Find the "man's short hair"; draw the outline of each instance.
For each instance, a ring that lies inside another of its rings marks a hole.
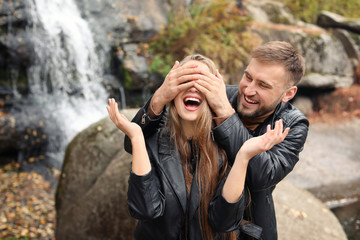
[[[256,59],[261,62],[268,63],[275,63],[280,64],[284,66],[288,76],[288,80],[291,85],[297,85],[300,81],[304,75],[305,71],[305,59],[290,43],[282,41],[272,41],[264,44],[254,49],[251,53],[251,57]]]

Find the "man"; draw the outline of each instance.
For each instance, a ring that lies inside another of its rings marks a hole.
[[[248,139],[265,133],[268,125],[274,126],[276,120],[283,119],[284,128],[290,127],[290,131],[284,141],[267,151],[257,155],[250,160],[247,171],[246,184],[251,194],[251,204],[250,209],[252,222],[261,227],[262,231],[261,240],[277,239],[276,219],[272,193],[276,186],[293,168],[299,159],[299,154],[302,150],[307,136],[309,123],[305,116],[288,102],[295,96],[297,90],[296,86],[303,76],[305,71],[305,60],[288,42],[272,41],[254,49],[251,54],[250,62],[238,86],[225,86],[219,72],[215,75],[203,72],[194,65],[188,68],[179,67],[177,62],[166,77],[163,83],[150,100],[138,113],[133,120],[142,127],[145,137],[160,127],[166,104],[174,99],[179,91],[193,86],[205,95],[209,104],[215,115],[214,119],[216,124],[212,131],[215,140],[226,152],[231,164],[242,144]],[[129,140],[125,138],[125,149],[130,153]]]

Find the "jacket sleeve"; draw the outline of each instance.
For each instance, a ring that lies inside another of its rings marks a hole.
[[[299,159],[299,154],[302,150],[308,133],[308,120],[304,117],[298,117],[283,123],[286,127],[290,127],[290,132],[282,143],[276,145],[271,149],[255,156],[250,160],[247,171],[246,182],[249,187],[254,191],[258,191],[266,189],[275,185],[279,182],[292,170]],[[214,138],[219,145],[226,151],[230,164],[232,164],[239,149],[246,140],[253,137],[243,125],[238,115],[235,113],[221,124],[213,129]]]
[[[159,128],[165,120],[166,109],[164,107],[164,109],[161,115],[156,118],[153,119],[149,117],[149,113],[147,110],[151,100],[151,97],[147,102],[137,113],[132,120],[132,122],[134,122],[138,124],[142,129],[145,139],[149,136],[155,133],[157,128]],[[131,154],[132,152],[132,147],[130,139],[126,134],[125,136],[124,143],[124,147],[127,152]]]
[[[214,198],[212,200],[209,205],[208,217],[209,223],[212,228],[215,232],[222,233],[233,231],[240,227],[240,223],[243,218],[245,207],[245,202],[246,204],[245,198],[244,191],[238,201],[234,203],[230,203],[226,201],[226,200],[222,195],[223,186],[226,178],[224,178],[217,191]]]
[[[156,218],[162,215],[165,207],[165,200],[163,195],[160,190],[160,185],[155,171],[151,170],[148,174],[141,176],[137,175],[130,171],[129,184],[127,198],[127,202],[129,210],[131,216],[137,219],[143,220]]]

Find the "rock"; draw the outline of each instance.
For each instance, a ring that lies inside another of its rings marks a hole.
[[[132,239],[132,234],[136,221],[130,217],[126,203],[127,183],[129,174],[131,167],[131,156],[123,148],[123,144],[124,134],[119,130],[115,126],[108,117],[96,123],[95,123],[76,136],[68,146],[56,194],[56,211],[57,215],[56,224],[56,239],[62,240],[81,239],[95,240],[104,239]],[[137,110],[122,110],[130,120]]]
[[[267,23],[285,24],[290,25],[296,25],[297,21],[291,13],[287,11],[287,10],[282,3],[274,1],[262,0],[256,1],[244,1],[244,6],[248,14],[252,16],[254,21],[258,22]]]
[[[301,111],[304,115],[308,116],[312,114],[313,112],[313,103],[311,99],[307,97],[303,96],[296,96],[293,102],[293,105]]]
[[[341,28],[355,33],[360,34],[360,19],[347,18],[332,12],[326,11],[321,11],[317,19],[317,25],[318,25],[324,28]]]
[[[124,67],[128,70],[131,76],[132,81],[133,81],[131,85],[128,89],[128,90],[132,90],[136,89],[137,90],[145,88],[148,84],[148,80],[149,76],[147,60],[143,56],[139,56],[137,53],[139,50],[139,46],[136,44],[123,44],[123,49],[126,54],[125,58],[123,59],[124,63]]]
[[[360,44],[357,44],[357,42],[360,42],[360,35],[351,34],[347,31],[340,29],[335,29],[334,28],[333,33],[342,43],[347,54],[349,58],[352,58],[358,60],[360,59]]]
[[[327,240],[331,239],[342,240],[347,240],[345,233],[335,215],[318,199],[309,192],[298,187],[285,179],[278,184],[273,194],[276,211],[278,230],[278,240],[301,240],[305,239],[310,240]]]
[[[169,1],[161,0],[140,1],[106,0],[102,1],[90,0],[76,0],[83,17],[88,21],[94,34],[96,42],[101,50],[102,58],[107,59],[111,48],[117,49],[116,53],[113,57],[117,58],[118,66],[109,66],[111,60],[105,63],[105,69],[111,68],[124,68],[128,70],[130,74],[132,82],[125,84],[123,76],[116,76],[128,90],[133,95],[141,94],[137,98],[142,97],[142,90],[148,83],[149,76],[147,62],[147,58],[142,55],[138,45],[141,43],[146,42],[158,32],[163,27],[167,25],[168,15],[171,9],[171,5]],[[137,105],[132,103],[130,106]],[[153,93],[156,90],[152,89]]]
[[[312,73],[308,73],[310,74],[305,75],[299,84],[299,86],[303,87],[320,88],[327,88],[329,89],[343,87],[350,87],[353,83],[354,82],[353,77],[349,76],[341,76],[328,74]]]
[[[26,70],[32,64],[34,52],[34,45],[31,40],[31,34],[25,31],[27,26],[31,25],[31,23],[28,10],[23,2],[18,0],[11,1],[1,2],[0,9],[1,18],[0,23],[1,28],[0,35],[0,70],[1,74],[0,81],[0,86],[7,86],[11,88],[12,92],[21,95],[26,95],[29,90]],[[12,98],[17,97],[13,94]]]

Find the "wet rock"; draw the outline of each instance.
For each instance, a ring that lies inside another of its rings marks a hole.
[[[138,45],[149,40],[152,37],[164,26],[166,26],[169,12],[171,8],[169,1],[160,0],[142,1],[132,1],[110,0],[103,1],[89,0],[75,0],[83,16],[89,23],[93,33],[105,60],[112,47],[117,49],[116,53],[111,56],[118,59],[105,62],[105,68],[109,68],[109,62],[118,62],[117,66],[110,66],[112,68],[123,68],[129,71],[129,77],[131,77],[131,82],[125,82],[124,76],[114,76],[122,80],[122,85],[127,87],[132,95],[138,95],[141,99],[143,87],[148,85],[148,80],[149,76],[146,56],[142,55]],[[113,72],[117,71],[113,69],[109,70]]]

